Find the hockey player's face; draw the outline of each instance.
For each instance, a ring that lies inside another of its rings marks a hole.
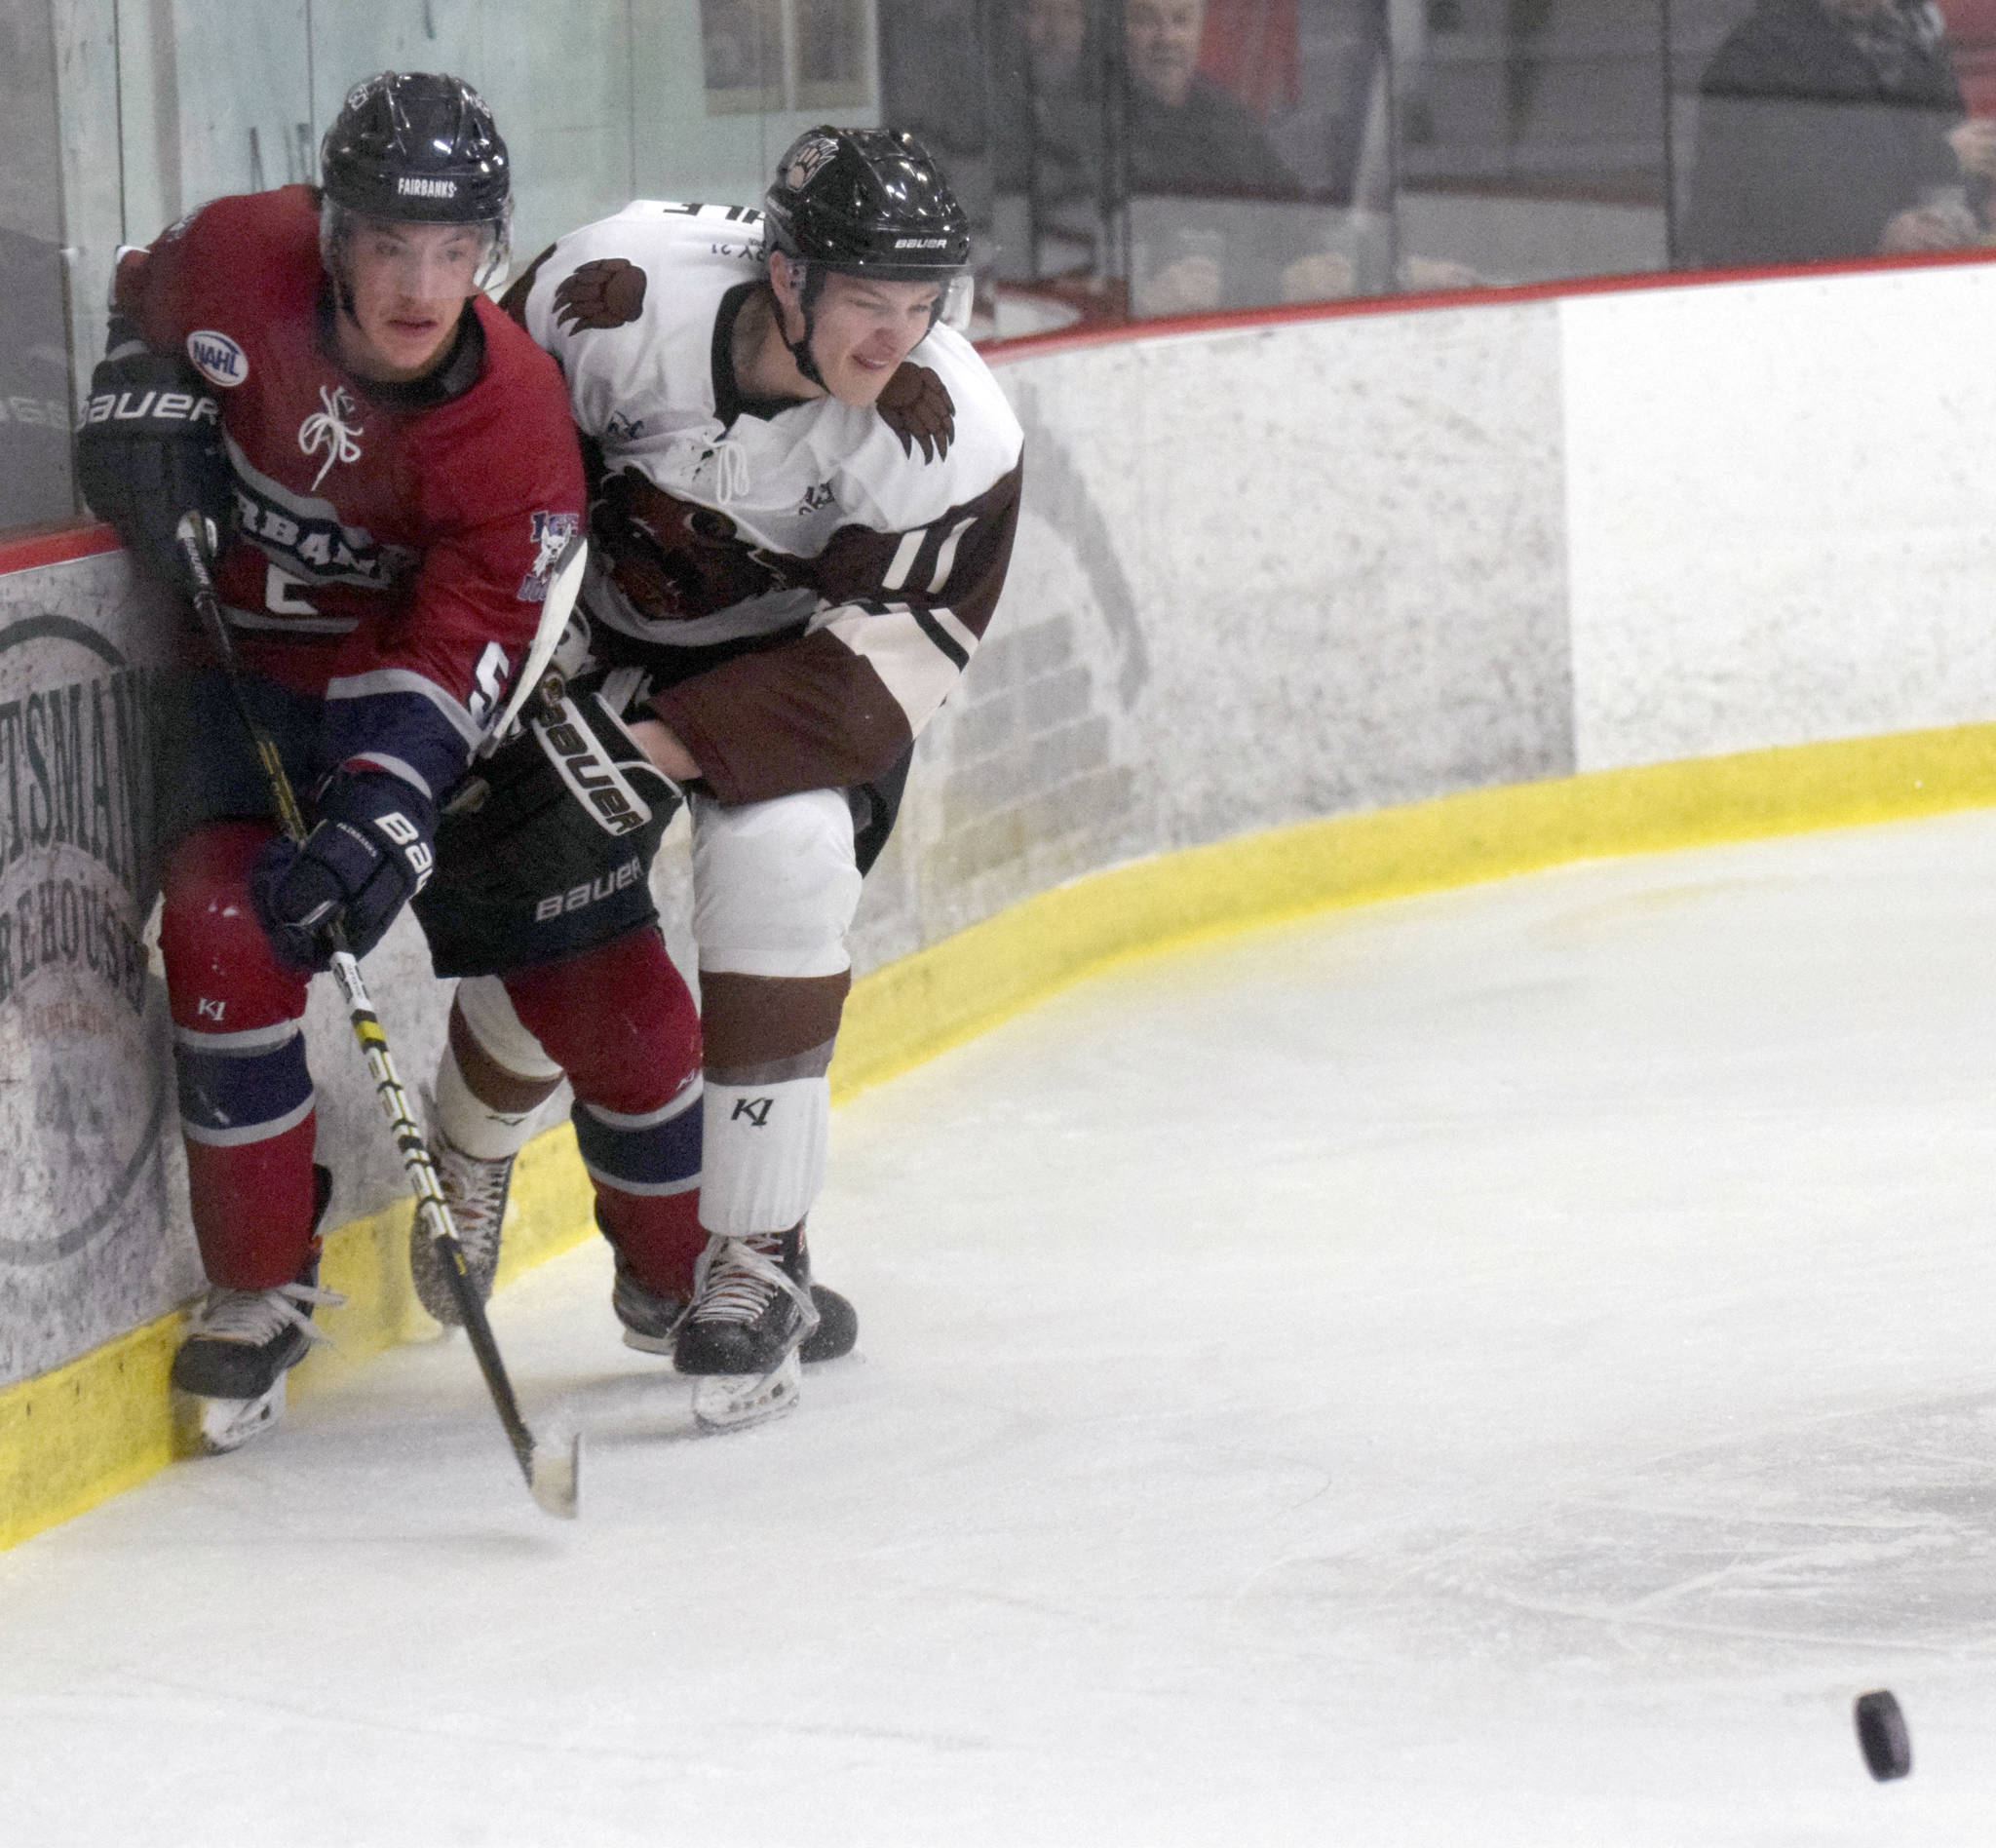
[[[902,362],[929,331],[940,289],[935,284],[873,281],[854,274],[828,274],[814,312],[812,352],[828,390],[843,403],[859,408],[872,405]]]
[[[342,357],[364,376],[391,382],[421,377],[443,356],[485,255],[485,238],[479,226],[365,222],[356,224],[343,251],[351,309],[340,322]]]

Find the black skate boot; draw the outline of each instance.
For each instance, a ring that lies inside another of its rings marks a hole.
[[[856,1344],[858,1328],[857,1313],[849,1299],[825,1286],[813,1282],[810,1286],[810,1294],[819,1316],[818,1328],[799,1346],[799,1359],[807,1366],[841,1358],[850,1353]]]
[[[624,1341],[629,1347],[648,1353],[672,1356],[677,1332],[689,1305],[686,1298],[673,1295],[659,1295],[640,1284],[631,1271],[621,1251],[615,1252],[615,1277],[612,1299],[613,1310],[624,1327]]]
[[[461,1152],[440,1133],[432,1135],[432,1152],[441,1187],[447,1204],[468,1275],[481,1303],[489,1300],[501,1249],[501,1234],[515,1158],[481,1159]],[[438,1249],[418,1211],[409,1234],[409,1269],[415,1292],[424,1310],[445,1328],[461,1326],[462,1317]]]
[[[821,1318],[811,1294],[808,1254],[801,1225],[788,1231],[733,1238],[712,1235],[697,1266],[693,1301],[678,1328],[673,1359],[678,1372],[699,1376],[693,1402],[696,1420],[710,1430],[739,1429],[781,1414],[795,1405],[800,1386],[800,1345],[817,1331]]]
[[[330,1196],[331,1178],[328,1171],[315,1164],[315,1240],[311,1254],[294,1282],[260,1291],[212,1287],[193,1321],[170,1369],[173,1386],[199,1401],[200,1446],[213,1454],[232,1450],[280,1420],[285,1406],[287,1373],[304,1357],[313,1342],[330,1339],[310,1321],[315,1305],[341,1306],[344,1296],[317,1288],[319,1258],[316,1232]]]
[[[624,1342],[633,1349],[671,1357],[674,1354],[677,1331],[689,1305],[687,1298],[657,1295],[635,1281],[619,1252],[612,1300],[614,1309],[625,1329]],[[857,1314],[849,1300],[827,1287],[813,1282],[809,1291],[820,1318],[817,1330],[798,1347],[799,1360],[806,1365],[841,1358],[852,1351],[857,1339]]]

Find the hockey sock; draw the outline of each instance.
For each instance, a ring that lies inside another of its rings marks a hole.
[[[759,1082],[725,1082],[722,1074],[710,1073],[706,1090],[701,1218],[710,1229],[732,1238],[794,1226],[805,1217],[824,1183],[829,1117],[828,1080],[823,1075],[785,1077]]]
[[[522,1110],[505,1110],[479,1097],[466,1081],[454,1046],[446,1042],[437,1074],[435,1099],[438,1125],[444,1137],[462,1153],[486,1161],[509,1159],[518,1154],[534,1132],[539,1105]]]
[[[701,1043],[697,1011],[655,928],[631,932],[570,958],[510,974],[504,987],[519,1021],[568,1075],[576,1097],[571,1113],[582,1157],[596,1191],[598,1223],[642,1287],[660,1295],[690,1294],[692,1267],[706,1242],[697,1219],[701,1164]]]
[[[307,1256],[315,1222],[315,1099],[301,1030],[309,976],[277,960],[249,898],[249,871],[274,829],[265,823],[231,822],[200,828],[176,844],[163,871],[162,954],[167,971],[181,1125],[188,1156],[191,1214],[210,1282],[231,1289],[260,1290],[291,1282]]]
[[[692,1295],[696,1265],[710,1236],[700,1222],[698,1190],[668,1197],[633,1197],[598,1181],[596,1185],[596,1218],[602,1233],[620,1253],[639,1285],[657,1296],[685,1299]]]
[[[658,1293],[689,1294],[693,1264],[706,1241],[698,1219],[701,1167],[702,1087],[696,1074],[662,1107],[639,1113],[617,1112],[579,1097],[572,1112],[580,1152],[596,1190],[598,1224],[622,1252],[640,1282]]]

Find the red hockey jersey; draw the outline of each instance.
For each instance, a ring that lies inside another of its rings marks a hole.
[[[217,582],[246,665],[297,691],[325,697],[327,760],[366,756],[439,795],[458,776],[530,647],[555,557],[581,525],[585,481],[563,383],[554,363],[483,297],[441,371],[413,386],[386,386],[356,377],[334,356],[331,284],[321,263],[317,190],[297,186],[214,201],[120,264],[116,303],[153,350],[184,355],[215,387],[236,491],[235,526],[218,559]]]

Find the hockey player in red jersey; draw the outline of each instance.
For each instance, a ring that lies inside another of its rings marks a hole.
[[[619,1265],[613,1302],[629,1340],[696,1376],[695,1414],[710,1426],[750,1422],[794,1403],[802,1360],[849,1348],[856,1328],[849,1304],[811,1283],[803,1223],[825,1178],[829,1065],[851,972],[845,938],[865,873],[892,828],[914,740],[978,648],[1005,577],[1019,502],[1021,432],[986,367],[940,314],[969,256],[965,216],[929,155],[904,133],[825,129],[805,134],[785,154],[761,211],[643,201],[559,240],[508,293],[505,303],[560,364],[592,470],[592,568],[582,597],[602,679],[582,702],[600,735],[617,716],[626,762],[639,750],[689,793],[705,1062],[697,1111],[577,1122],[586,1162],[688,1208],[675,1264]],[[469,975],[534,958],[552,933],[652,929],[644,882],[617,879],[623,837],[584,823],[560,853],[517,851],[527,829],[496,793],[467,829],[443,828],[439,878],[417,905],[436,947],[461,922],[448,966]],[[521,1115],[557,1084],[566,1060],[490,976],[461,982],[438,1092],[445,1159],[491,1209],[464,1236],[487,1281]],[[476,943],[461,928],[483,905],[499,927]],[[448,1320],[450,1300],[433,1274],[424,1299]]]
[[[507,271],[510,182],[507,152],[482,100],[454,77],[388,72],[352,91],[323,143],[323,184],[215,200],[118,265],[111,342],[78,431],[78,477],[90,503],[150,569],[178,581],[173,531],[184,511],[204,513],[218,540],[215,575],[256,713],[273,734],[313,825],[301,846],[278,835],[262,775],[216,669],[192,667],[167,722],[162,932],[195,1229],[211,1289],[174,1360],[173,1384],[200,1399],[210,1447],[232,1447],[282,1410],[284,1377],[316,1333],[318,1229],[330,1179],[314,1162],[315,1099],[300,1029],[310,976],[326,963],[326,923],[340,918],[353,949],[365,954],[431,872],[438,801],[460,778],[531,646],[554,561],[582,523],[584,473],[555,365],[478,290]]]

